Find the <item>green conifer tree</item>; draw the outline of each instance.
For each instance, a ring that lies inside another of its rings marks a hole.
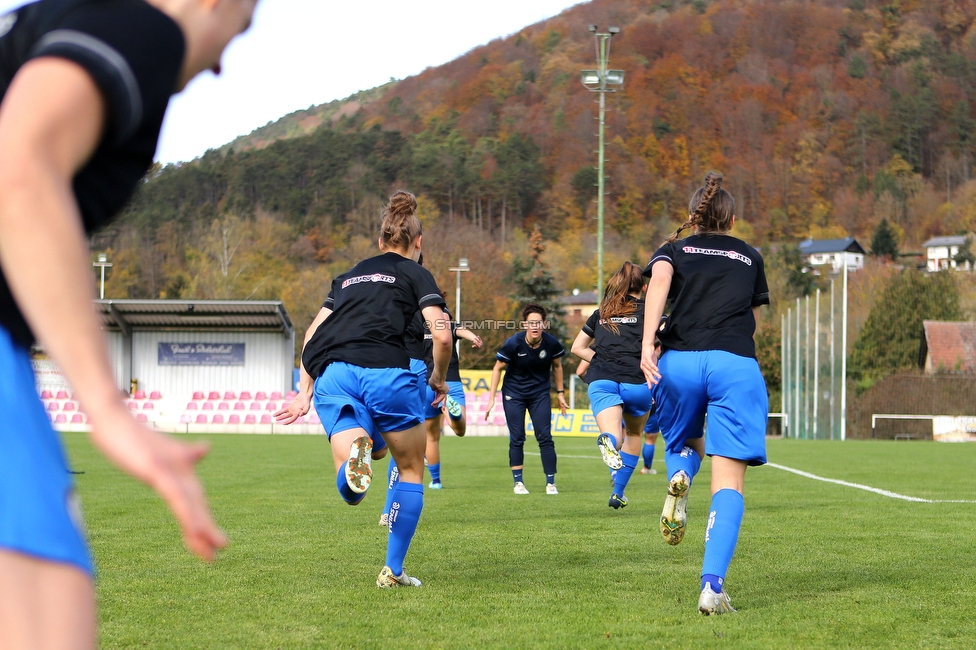
[[[529,238],[529,259],[515,258],[512,268],[512,275],[515,291],[513,298],[518,304],[518,311],[529,302],[541,305],[547,310],[550,323],[549,333],[565,343],[566,333],[564,320],[565,312],[562,304],[558,299],[561,293],[555,282],[555,278],[542,258],[545,247],[541,231],[536,227]]]
[[[882,219],[872,235],[871,246],[871,255],[878,257],[884,257],[893,260],[897,258],[898,254],[898,242],[894,231],[888,223],[887,219]]]

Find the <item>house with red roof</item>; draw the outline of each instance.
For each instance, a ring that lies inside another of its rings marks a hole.
[[[926,374],[946,373],[965,374],[976,374],[976,322],[963,322],[929,321],[923,321],[924,335],[920,346],[919,363]]]

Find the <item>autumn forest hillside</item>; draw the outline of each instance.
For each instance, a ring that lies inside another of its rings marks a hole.
[[[427,263],[453,299],[454,276],[446,270],[464,255],[475,271],[465,278],[465,317],[509,317],[519,290],[516,270],[530,263],[529,233],[538,226],[546,249],[539,258],[561,292],[595,288],[595,98],[579,84],[580,69],[594,67],[594,45],[586,24],[619,25],[623,32],[613,40],[611,66],[626,71],[625,88],[608,99],[607,271],[613,272],[625,258],[641,264],[685,215],[687,199],[709,169],[721,170],[737,202],[738,234],[767,253],[778,308],[808,290],[785,253],[801,239],[857,236],[866,247],[882,219],[893,227],[901,253],[917,252],[927,237],[976,230],[976,134],[976,0],[592,0],[443,65],[343,102],[304,110],[192,162],[153,170],[118,225],[92,242],[117,262],[106,290],[110,297],[222,298],[284,298],[300,329],[312,320],[333,276],[374,251],[380,210],[392,188],[408,188],[421,198]],[[469,357],[472,363],[489,363],[490,351]],[[773,312],[767,327],[772,336],[780,322]]]

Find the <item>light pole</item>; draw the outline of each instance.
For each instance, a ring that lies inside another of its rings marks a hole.
[[[455,321],[460,324],[461,322],[461,274],[464,273],[471,271],[470,270],[467,258],[460,258],[459,263],[457,267],[451,267],[449,270],[457,273],[456,294],[456,307],[454,317]],[[457,346],[457,351],[459,356],[460,347],[459,340]]]
[[[604,281],[603,258],[604,203],[605,189],[605,102],[606,94],[616,92],[617,89],[608,89],[608,85],[622,88],[624,80],[624,70],[608,70],[610,43],[613,36],[620,33],[620,27],[610,26],[606,32],[598,32],[597,25],[588,25],[588,31],[594,34],[598,67],[598,70],[583,70],[581,82],[590,91],[599,95],[598,165],[598,226],[597,233],[598,277],[597,294],[599,299],[603,294]]]
[[[106,254],[100,253],[97,257],[97,261],[92,263],[94,267],[100,267],[101,274],[100,291],[100,299],[104,300],[105,278],[105,269],[114,265],[108,262]]]

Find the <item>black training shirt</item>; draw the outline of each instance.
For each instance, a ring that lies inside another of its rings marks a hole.
[[[445,381],[450,381],[461,382],[459,370],[459,358],[457,350],[457,345],[459,338],[457,335],[458,324],[452,320],[450,323],[452,336],[451,358],[449,364]],[[429,329],[425,323],[424,346],[424,354],[423,358],[427,367],[427,374],[428,382],[431,377],[434,365],[433,356],[433,336]],[[448,310],[445,310],[449,317],[453,318]]]
[[[593,347],[595,354],[586,373],[587,384],[599,380],[608,380],[622,383],[641,384],[647,382],[640,368],[644,315],[644,301],[627,296],[628,303],[637,309],[626,316],[610,318],[611,322],[616,325],[619,333],[615,334],[601,317],[599,309],[594,311],[581,330],[594,340]]]
[[[671,305],[670,316],[665,328],[659,335],[663,348],[686,351],[724,350],[740,356],[756,358],[754,341],[755,323],[752,308],[770,303],[762,256],[753,248],[735,237],[717,234],[692,235],[693,236],[663,246],[655,253],[643,274],[650,278],[653,265],[662,260],[672,264],[674,272],[669,295]]]
[[[407,352],[410,359],[425,360],[426,348],[426,344],[425,339],[428,331],[425,326],[425,322],[421,311],[417,311],[408,326],[404,337],[404,341]]]
[[[91,76],[104,97],[108,119],[101,141],[92,157],[73,179],[73,190],[79,206],[85,231],[90,234],[113,219],[123,207],[152,163],[163,118],[170,96],[175,91],[184,56],[185,43],[182,31],[172,19],[143,0],[40,0],[0,17],[0,94],[4,95],[17,72],[29,60],[41,57],[55,57],[69,60],[80,66]],[[0,324],[7,329],[18,344],[29,348],[34,337],[13,299],[0,269]]]
[[[396,253],[390,252],[362,261],[351,270],[337,277],[332,283],[333,312],[319,327],[306,346],[302,358],[304,366],[313,378],[321,376],[329,362],[340,361],[367,368],[409,368],[409,360],[404,341],[405,331],[418,310],[431,306],[446,306],[432,275],[417,263]]]
[[[559,340],[546,332],[542,332],[542,339],[537,348],[530,347],[526,342],[526,332],[521,332],[510,337],[496,354],[497,359],[508,364],[505,374],[502,390],[504,394],[527,396],[533,396],[541,392],[549,393],[550,383],[549,377],[553,360],[563,356],[566,352]]]

